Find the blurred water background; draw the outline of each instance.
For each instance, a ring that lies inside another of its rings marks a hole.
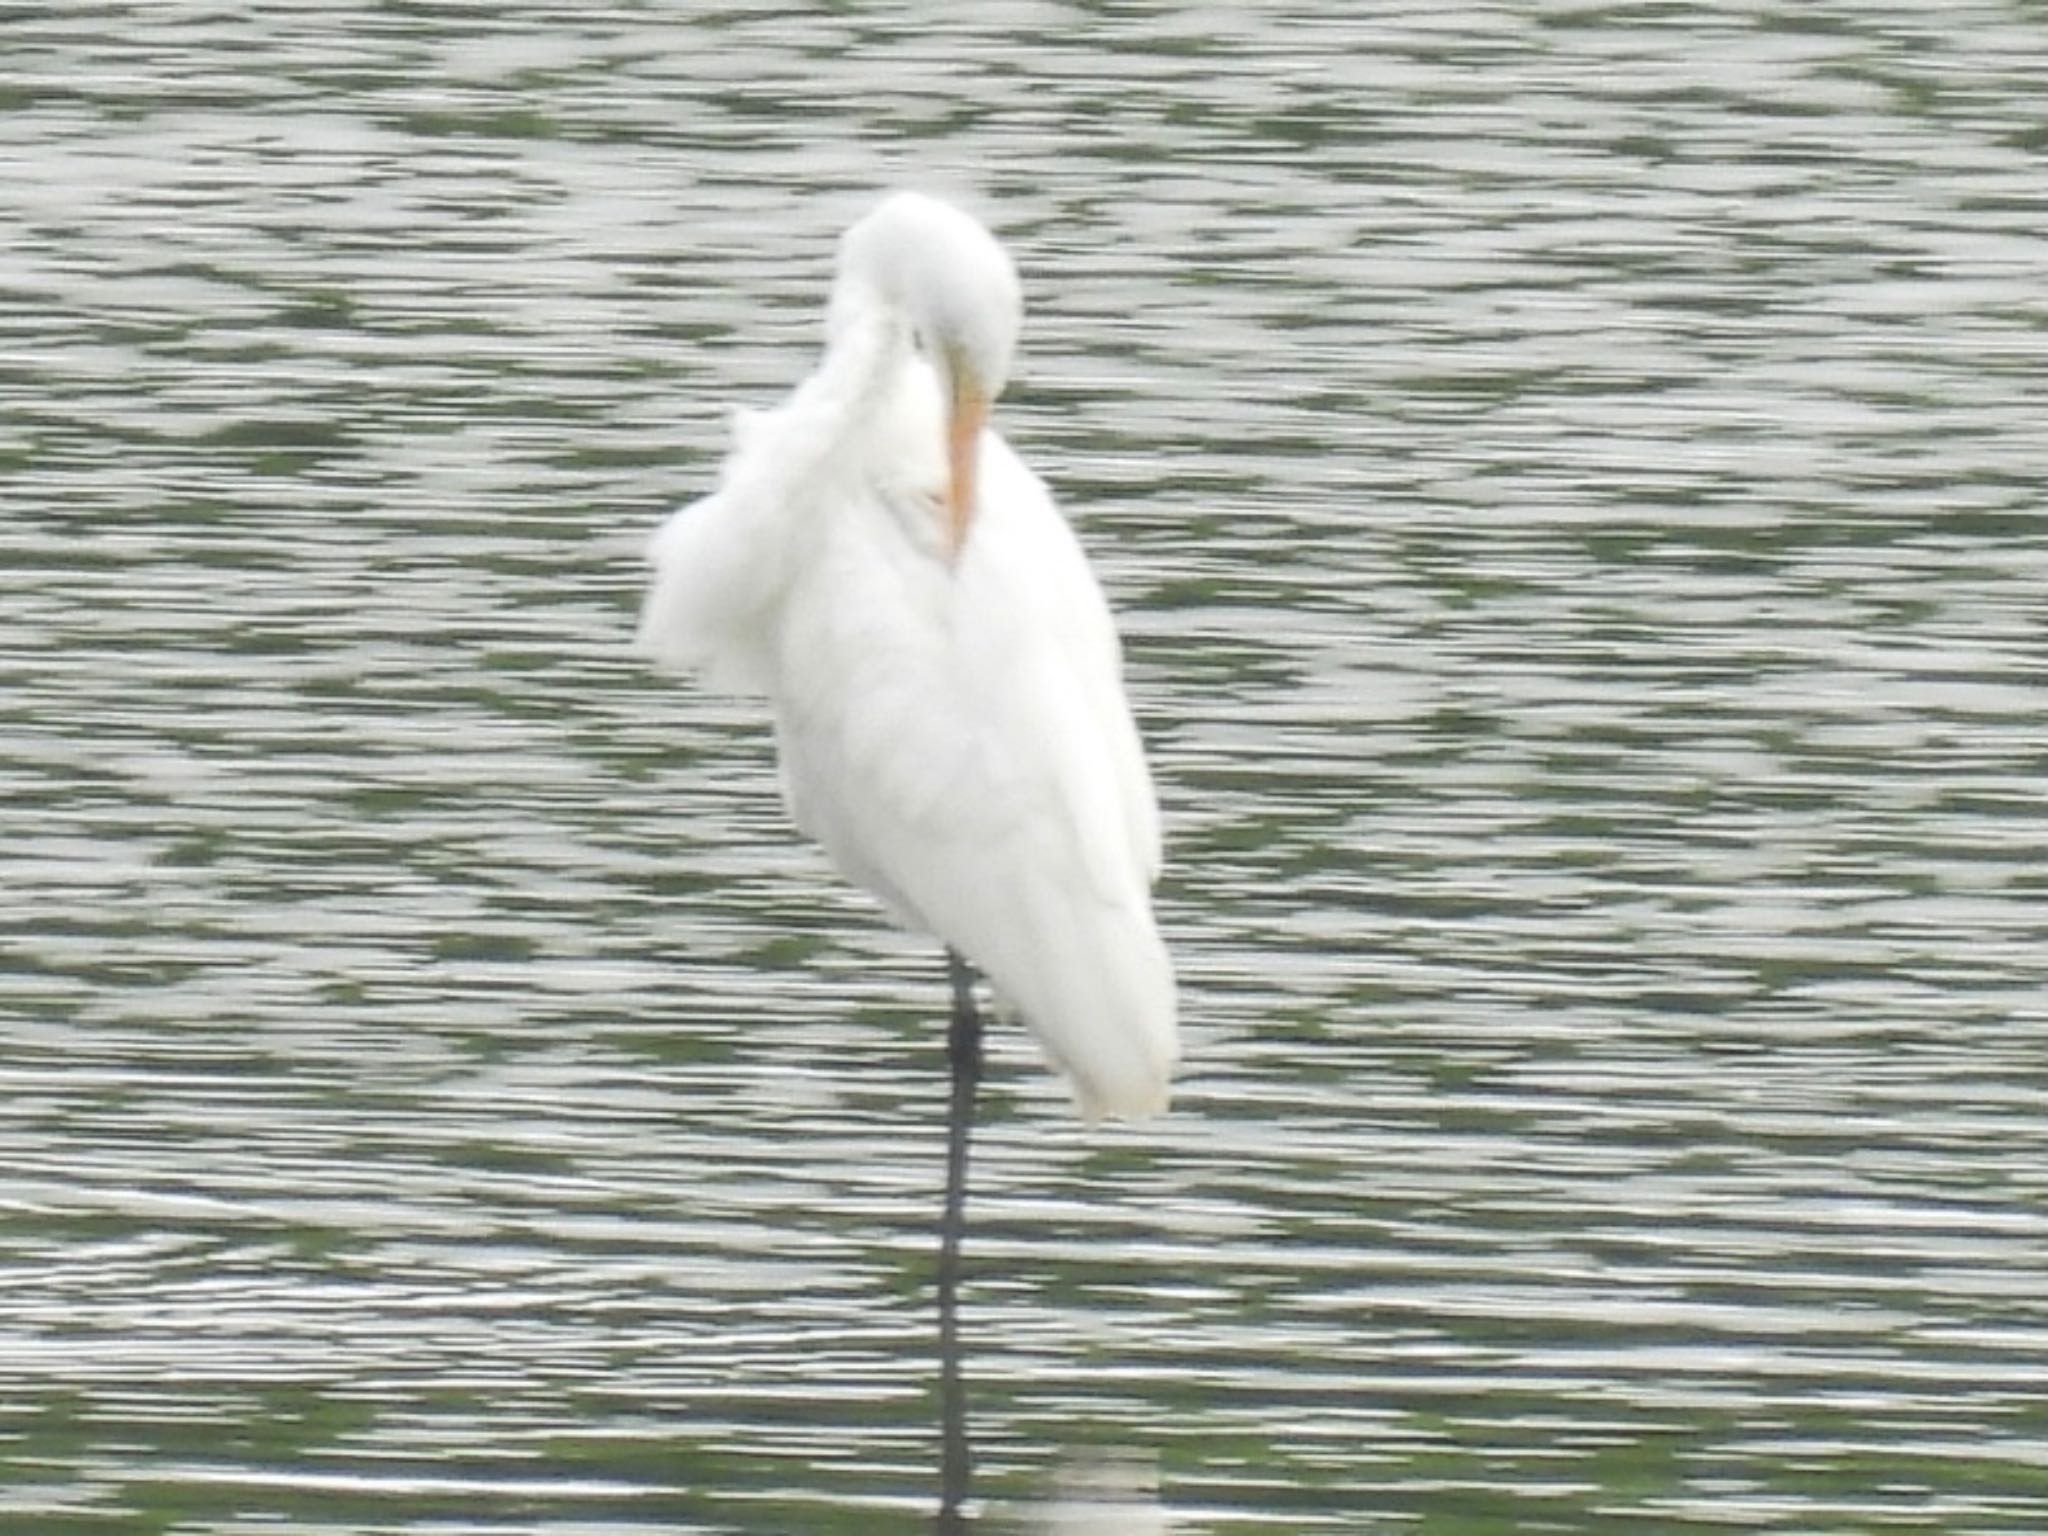
[[[965,1311],[977,1530],[2036,1533],[2048,1525],[2048,536],[2048,9],[2018,0],[1459,4],[535,5],[127,2],[0,7],[0,1529],[25,1533],[865,1532],[922,1528],[937,1487],[930,1274],[941,1155],[943,972],[787,830],[758,711],[649,674],[628,652],[645,530],[712,480],[730,403],[767,404],[810,365],[836,230],[896,181],[970,193],[1019,258],[1031,311],[1004,428],[1061,493],[1119,606],[1170,829],[1162,914],[1184,981],[1189,1067],[1174,1116],[1144,1130],[1084,1131],[1016,1031],[999,1035],[979,1143]]]

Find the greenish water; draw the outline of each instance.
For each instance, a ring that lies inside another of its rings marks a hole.
[[[1085,1515],[1121,1531],[2035,1533],[2048,1524],[2048,538],[2048,208],[2038,6],[1757,2],[1719,7],[997,6],[913,18],[887,8],[30,5],[0,11],[0,1248],[0,1530],[28,1533],[857,1532],[924,1528],[938,1487],[930,1273],[941,1159],[943,972],[786,830],[756,712],[649,675],[627,652],[645,530],[711,481],[729,403],[764,403],[808,366],[836,228],[892,180],[974,186],[1021,262],[1032,312],[1005,427],[1063,495],[1121,608],[1169,825],[1163,918],[1185,982],[1189,1069],[1175,1115],[1155,1128],[1086,1133],[1015,1033],[998,1036],[977,1162],[965,1312],[977,1530],[1079,1532]]]

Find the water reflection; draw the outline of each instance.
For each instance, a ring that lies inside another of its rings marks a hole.
[[[991,1526],[1052,1536],[1165,1536],[1176,1528],[1160,1499],[1158,1457],[1137,1451],[1097,1448],[1063,1451],[1044,1478],[1045,1490],[983,1520],[970,1517],[971,1483],[969,1433],[964,1416],[956,1421],[949,1406],[945,1429],[948,1459],[942,1470],[940,1502],[931,1529],[943,1536]],[[948,1401],[964,1410],[964,1392]],[[964,1388],[955,1363],[954,1385]]]
[[[1173,1528],[1159,1501],[1157,1458],[1138,1454],[1095,1451],[1071,1455],[1055,1470],[1053,1495],[1034,1512],[1046,1536],[1164,1536]]]

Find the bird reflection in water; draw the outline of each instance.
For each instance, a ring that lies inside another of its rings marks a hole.
[[[1159,1497],[1156,1461],[1133,1452],[1094,1452],[1071,1454],[1052,1474],[1049,1496],[1004,1519],[1001,1528],[1007,1532],[1028,1532],[1035,1536],[1171,1536],[1173,1527]],[[974,1529],[967,1512],[969,1473],[965,1460],[966,1430],[964,1419],[946,1424],[948,1458],[956,1443],[963,1460],[945,1463],[941,1504],[933,1528],[938,1536],[956,1536]]]

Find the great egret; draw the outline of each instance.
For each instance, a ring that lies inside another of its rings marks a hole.
[[[1145,1117],[1165,1109],[1178,1053],[1173,974],[1150,907],[1161,854],[1156,799],[1121,681],[1121,650],[1104,597],[1047,489],[986,423],[1009,369],[1021,320],[1020,288],[1007,253],[978,221],[931,196],[899,191],[842,236],[822,362],[777,410],[735,416],[735,441],[716,492],[668,517],[649,549],[654,575],[638,637],[645,652],[735,690],[765,694],[773,710],[785,799],[796,822],[906,926],[935,934],[948,948],[953,987],[947,1205],[942,1224],[942,1303],[956,1275],[973,1094],[981,1063],[970,963],[1029,1027],[1087,1116]]]

